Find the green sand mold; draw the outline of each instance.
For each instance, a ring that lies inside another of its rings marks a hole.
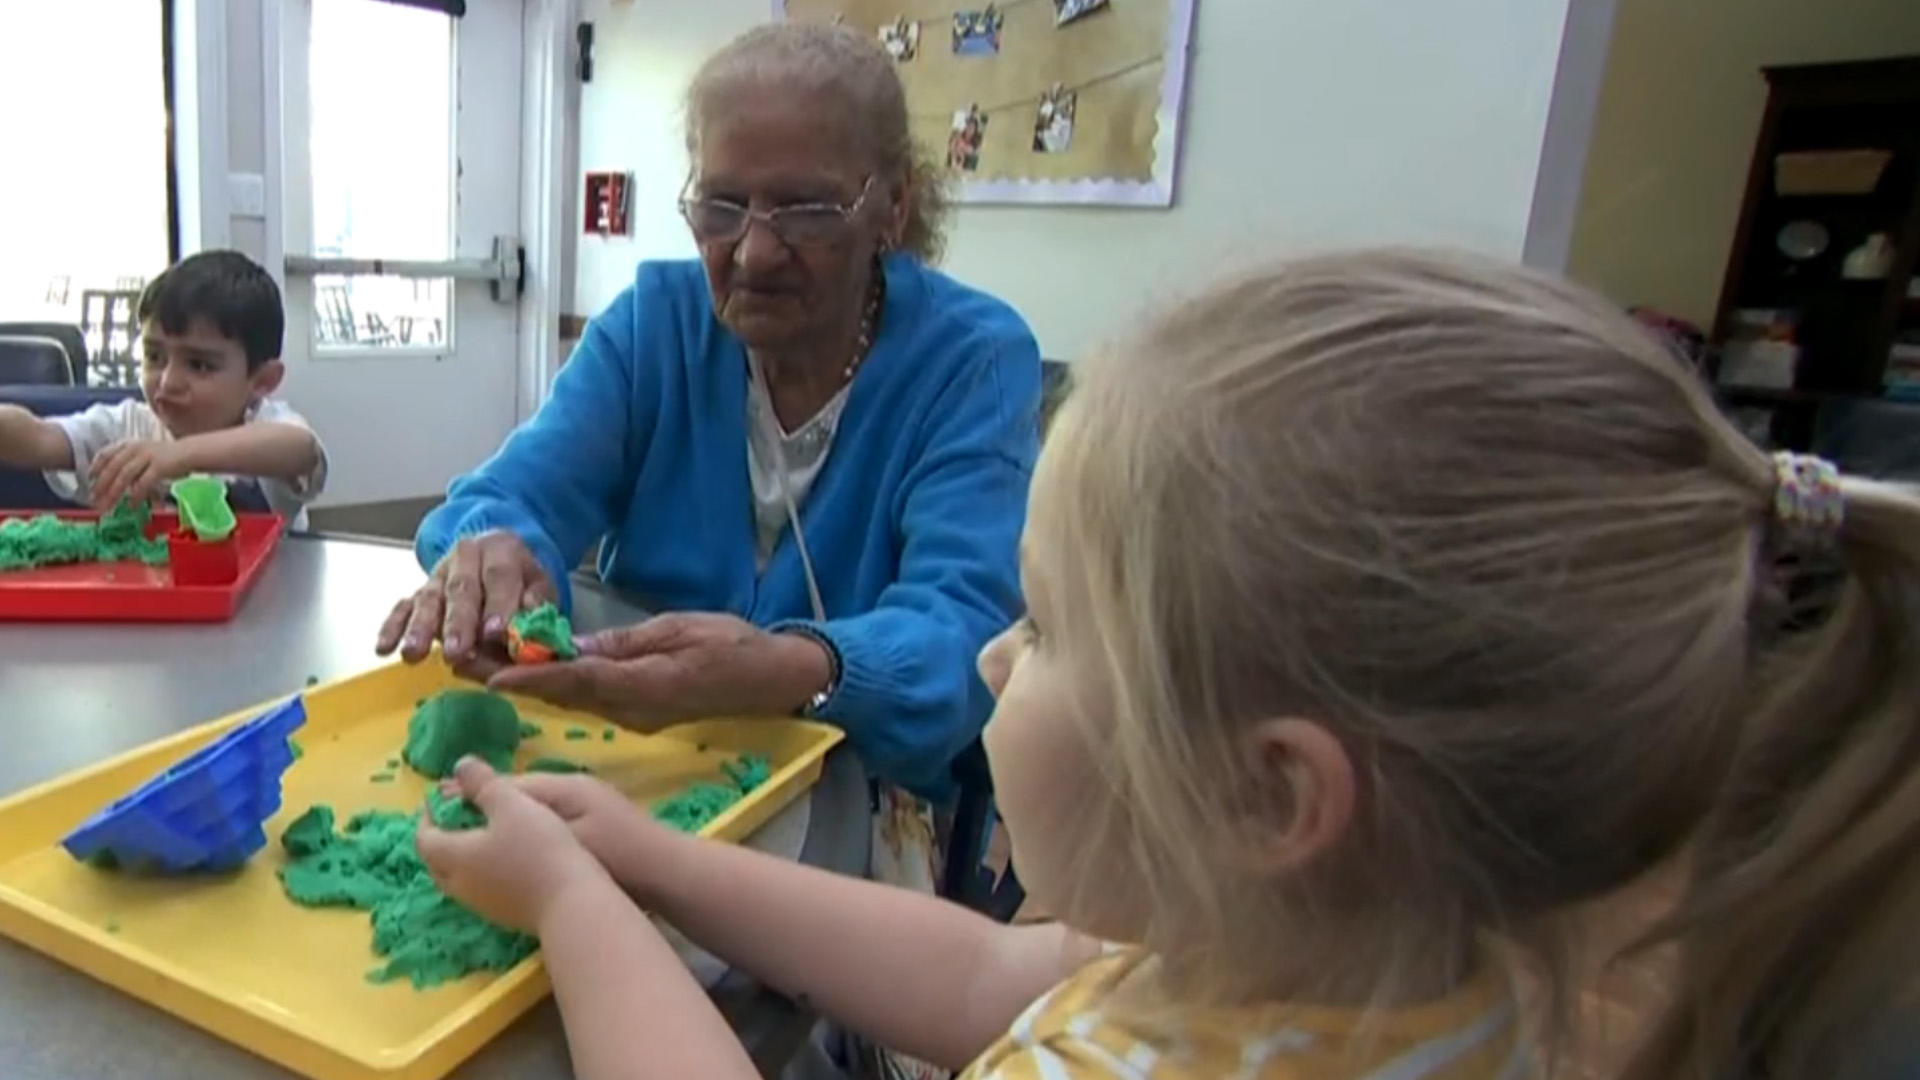
[[[227,539],[237,527],[237,519],[228,500],[228,490],[225,483],[214,477],[203,474],[193,474],[173,482],[169,488],[183,524],[203,542],[215,543]]]
[[[402,758],[417,772],[430,779],[442,779],[451,774],[459,759],[470,754],[482,758],[499,771],[508,771],[521,738],[521,723],[514,705],[499,695],[479,690],[449,690],[427,699],[417,708],[410,721]]]
[[[385,962],[367,973],[367,981],[378,984],[406,979],[417,989],[428,989],[479,971],[506,971],[534,952],[538,943],[531,936],[494,925],[449,898],[435,886],[414,844],[419,820],[412,814],[374,810],[357,815],[336,833],[332,808],[318,804],[290,825],[281,838],[291,860],[280,871],[281,886],[292,901],[306,907],[347,907],[371,913],[374,950]],[[484,822],[476,809],[461,799],[443,796],[431,792],[428,812],[443,829],[471,828]]]
[[[146,532],[151,520],[151,508],[143,504],[135,505],[124,499],[96,520],[66,520],[52,514],[10,519],[0,524],[0,571],[28,570],[46,566],[131,561],[157,566],[168,563],[167,543],[164,537],[149,539]]]
[[[578,659],[579,653],[570,622],[554,603],[549,602],[516,614],[511,621],[512,633],[523,641],[543,646],[552,652],[555,659],[564,660]]]

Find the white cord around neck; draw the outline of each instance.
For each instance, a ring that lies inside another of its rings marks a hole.
[[[787,456],[783,444],[784,440],[777,435],[771,440],[777,480],[802,563],[813,614],[816,621],[825,622],[827,616],[797,505],[792,493]],[[748,361],[755,389],[760,395],[769,415],[775,417],[775,427],[779,426],[769,387],[762,368],[749,352]]]

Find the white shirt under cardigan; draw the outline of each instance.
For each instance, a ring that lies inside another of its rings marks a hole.
[[[756,526],[756,569],[762,573],[790,519],[780,475],[780,464],[783,458],[787,469],[785,491],[790,493],[795,508],[802,506],[830,451],[851,386],[842,387],[816,414],[791,433],[785,431],[757,379],[748,379],[748,459]]]

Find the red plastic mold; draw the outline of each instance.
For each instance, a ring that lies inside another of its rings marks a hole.
[[[231,584],[239,578],[240,563],[237,532],[219,541],[205,542],[187,529],[175,529],[167,535],[172,582],[177,586],[214,586]]]

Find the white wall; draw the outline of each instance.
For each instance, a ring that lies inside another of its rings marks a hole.
[[[263,192],[269,172],[278,180],[278,169],[269,165],[268,140],[278,136],[278,121],[279,89],[268,95],[265,80],[270,69],[277,74],[278,67],[262,63],[262,54],[269,44],[269,30],[277,31],[279,24],[269,21],[263,0],[227,0],[229,63],[227,76],[228,162],[229,175],[262,176]],[[265,215],[232,211],[231,216],[231,246],[261,262],[284,286],[283,246],[276,237],[271,243]],[[278,45],[277,32],[270,43]]]
[[[770,15],[772,0],[583,0],[581,18],[594,23],[593,78],[581,91],[578,137],[579,176],[572,192],[573,206],[580,206],[585,171],[633,170],[631,237],[604,239],[590,235],[579,238],[570,311],[591,316],[633,280],[636,263],[647,258],[692,256],[695,250],[675,205],[687,172],[679,103],[685,86],[705,56]]]
[[[1177,205],[1171,210],[1040,207],[966,207],[957,216],[946,269],[1013,302],[1033,324],[1046,355],[1069,359],[1086,353],[1155,299],[1193,286],[1237,263],[1312,247],[1396,241],[1453,245],[1519,259],[1525,246],[1569,0],[1452,0],[1444,4],[1380,0],[1198,0]],[[770,14],[770,0],[585,0],[582,16],[596,25],[594,80],[583,92],[579,150],[583,169],[634,169],[634,236],[623,240],[581,240],[572,311],[594,314],[626,284],[640,259],[691,255],[693,249],[673,205],[686,169],[680,125],[679,94],[703,56]]]

